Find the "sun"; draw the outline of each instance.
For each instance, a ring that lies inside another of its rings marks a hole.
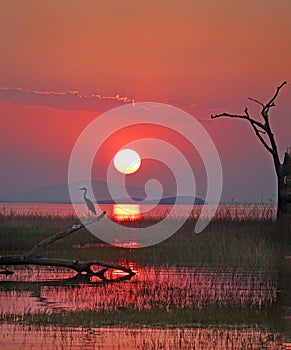
[[[131,149],[123,149],[119,151],[118,151],[114,157],[114,165],[117,171],[118,171],[123,174],[132,174],[136,172],[140,167],[141,163],[141,159],[138,153],[135,151]]]

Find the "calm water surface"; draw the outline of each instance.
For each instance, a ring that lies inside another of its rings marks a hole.
[[[71,204],[34,203],[0,203],[0,214],[8,215],[12,212],[16,214],[29,215],[36,215],[69,216],[76,215],[76,212]],[[224,217],[252,219],[266,218],[275,218],[276,210],[275,206],[271,205],[219,205],[217,210],[216,217]],[[134,212],[133,208],[125,204],[120,205],[104,204],[100,204],[101,210],[106,210],[108,218],[114,218],[116,209],[119,209],[119,215],[126,217],[129,215],[135,214],[137,218],[163,218],[171,211],[172,207],[171,205],[156,205],[153,209],[149,210],[149,206],[145,205],[134,205]],[[179,218],[184,217],[184,214],[189,205],[176,205],[172,216]],[[88,217],[88,212],[86,206],[83,204],[78,204],[76,205],[78,216]],[[195,206],[190,206],[192,209],[190,217],[196,219],[200,214],[202,206],[200,205],[193,205]],[[125,208],[123,214],[120,210],[120,206]],[[210,209],[211,205],[205,206]]]
[[[239,271],[210,269],[201,269],[174,267],[163,268],[143,267],[132,267],[136,274],[129,281],[123,271],[115,270],[106,273],[106,277],[110,280],[114,279],[117,283],[104,283],[97,277],[91,277],[90,282],[81,282],[74,279],[75,273],[68,270],[53,268],[42,268],[31,266],[26,269],[20,267],[16,269],[13,277],[0,276],[0,293],[1,315],[20,315],[24,313],[49,312],[58,310],[77,311],[92,310],[97,311],[114,311],[124,308],[139,310],[159,309],[169,311],[173,308],[190,308],[201,309],[206,306],[213,305],[234,305],[260,307],[274,303],[277,298],[277,273],[265,272],[248,273]]]
[[[23,350],[34,349],[50,350],[63,349],[97,349],[147,350],[160,349],[171,349],[175,350],[180,349],[207,350],[213,349],[224,350],[273,350],[288,349],[281,342],[280,335],[276,333],[272,334],[265,331],[259,331],[255,328],[243,328],[239,329],[219,328],[191,328],[187,329],[175,328],[168,329],[132,328],[81,328],[41,327],[10,325],[2,325],[1,329],[0,342],[2,349],[9,350],[19,349]]]
[[[107,281],[103,281],[97,277],[93,277],[89,280],[81,279],[72,271],[61,268],[54,268],[30,266],[13,268],[14,275],[6,277],[0,274],[0,314],[1,320],[0,349],[158,349],[217,349],[221,350],[248,349],[287,349],[287,345],[283,346],[283,338],[281,333],[260,328],[254,321],[248,319],[249,325],[237,327],[233,324],[225,325],[218,328],[217,325],[206,325],[202,328],[195,320],[185,321],[191,328],[179,327],[153,328],[145,327],[142,318],[138,323],[139,327],[94,327],[90,328],[83,326],[77,327],[65,326],[61,327],[26,325],[21,325],[19,321],[39,313],[50,315],[59,315],[63,312],[95,312],[97,321],[99,313],[107,311],[126,318],[126,313],[132,311],[143,312],[149,310],[170,314],[175,310],[180,310],[183,325],[183,310],[205,310],[209,307],[227,308],[244,307],[248,310],[262,310],[267,306],[276,305],[280,293],[277,273],[273,271],[245,271],[229,269],[202,269],[172,266],[160,267],[141,267],[132,262],[131,267],[137,274],[130,278],[121,271],[113,270],[106,272]],[[67,216],[76,215],[70,204],[0,204],[0,213],[5,215],[9,214]],[[226,217],[258,218],[273,214],[273,208],[253,206],[220,206],[217,216]],[[172,207],[163,205],[147,214],[156,218],[163,217]],[[110,218],[114,212],[114,206],[105,204],[102,209],[107,211]],[[202,206],[193,206],[192,215],[195,219],[199,214]],[[177,217],[183,216],[184,206],[178,206],[176,212]],[[79,204],[79,214],[86,216],[86,206]]]
[[[107,273],[106,278],[116,280],[104,284],[98,277],[92,277],[90,281],[79,281],[75,279],[75,273],[61,268],[18,267],[12,277],[0,276],[0,292],[1,320],[24,318],[26,314],[35,314],[40,312],[50,314],[64,311],[95,311],[97,319],[100,311],[112,311],[124,316],[127,310],[136,310],[140,311],[154,309],[169,313],[174,309],[201,309],[210,306],[232,306],[236,305],[259,309],[275,303],[278,295],[277,274],[269,271],[245,272],[236,270],[198,269],[183,267],[142,267],[132,264],[132,268],[137,273],[129,280],[123,280],[125,274],[117,269]],[[3,323],[1,327],[1,336],[0,341],[1,349],[199,349],[275,349],[282,349],[282,337],[279,333],[266,331],[254,326],[237,328],[233,326],[223,327],[166,328],[160,329],[143,327],[135,328],[119,327],[109,328],[43,327],[14,325]],[[139,323],[142,327],[142,318]]]

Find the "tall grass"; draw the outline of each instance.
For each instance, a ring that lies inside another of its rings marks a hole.
[[[74,327],[66,328],[55,326],[42,326],[34,327],[30,325],[4,325],[3,330],[1,335],[4,340],[11,339],[9,348],[26,349],[38,348],[39,349],[134,349],[138,350],[183,349],[195,349],[200,350],[221,349],[225,350],[242,349],[266,349],[271,350],[286,349],[282,343],[282,337],[280,333],[271,333],[265,330],[261,330],[256,327],[249,328],[247,327],[233,328],[225,327],[207,328],[203,327],[189,328],[146,328],[142,327],[126,328],[104,327],[98,328],[93,326],[86,328],[78,328]]]
[[[68,312],[69,311],[61,311],[57,313],[47,313],[43,312],[35,313],[27,313],[21,316],[12,314],[3,318],[10,323],[16,323],[40,325],[79,326],[87,327],[118,326],[152,326],[165,327],[170,326],[189,327],[206,326],[211,327],[225,325],[229,327],[242,326],[254,326],[259,324],[263,328],[278,330],[284,328],[281,311],[278,307],[270,306],[261,309],[236,306],[219,307],[215,306],[211,306],[201,309],[186,308],[182,309],[172,309],[170,313],[159,308],[147,310],[125,309],[118,311],[99,311],[97,312],[93,310]]]
[[[202,233],[194,234],[195,219],[191,218],[171,237],[158,245],[140,249],[126,249],[113,247],[101,241],[84,229],[73,234],[62,241],[57,242],[48,247],[44,254],[48,256],[85,259],[97,259],[117,262],[122,260],[126,263],[133,261],[143,265],[163,265],[167,264],[197,266],[233,267],[252,268],[277,268],[285,255],[291,255],[291,227],[290,218],[276,222],[271,218],[269,210],[266,208],[266,215],[257,220],[255,214],[243,216],[241,210],[238,216],[226,212],[222,215],[216,216]],[[40,216],[35,214],[27,215],[22,215],[11,213],[0,214],[0,236],[1,254],[20,254],[29,250],[41,240],[68,227],[76,222],[76,216],[63,217],[50,215]],[[131,225],[147,226],[157,222],[158,218],[152,217]]]

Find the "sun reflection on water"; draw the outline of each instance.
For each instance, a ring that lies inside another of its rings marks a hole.
[[[112,219],[115,221],[120,222],[134,221],[138,221],[142,219],[141,211],[140,209],[140,205],[134,204],[114,204],[113,207]]]

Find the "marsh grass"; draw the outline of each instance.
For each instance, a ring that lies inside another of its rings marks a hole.
[[[139,249],[124,249],[111,246],[101,241],[84,229],[77,232],[63,240],[54,243],[43,252],[45,256],[77,259],[96,259],[121,263],[129,265],[133,262],[142,265],[161,266],[174,265],[178,266],[228,268],[247,270],[264,270],[281,271],[284,264],[284,256],[291,255],[291,227],[290,218],[276,222],[269,216],[270,212],[266,210],[266,216],[258,220],[255,213],[244,216],[225,213],[215,218],[200,235],[194,233],[195,219],[190,219],[183,225],[179,231],[167,240],[155,246]],[[39,325],[76,326],[88,327],[115,326],[185,327],[234,326],[244,327],[257,326],[286,334],[287,338],[291,339],[291,322],[285,320],[282,316],[286,307],[285,301],[287,297],[279,297],[278,302],[260,307],[232,305],[223,306],[213,305],[206,306],[200,309],[188,307],[180,308],[175,307],[165,310],[153,306],[151,309],[119,308],[113,311],[93,311],[85,310],[79,311],[27,312],[23,315],[16,314],[0,315],[0,323],[15,323]],[[42,216],[33,214],[27,215],[19,215],[12,212],[0,215],[0,235],[1,255],[8,254],[21,254],[28,251],[41,240],[65,229],[76,222],[76,217],[72,216],[65,217],[50,215]],[[149,218],[138,224],[145,225],[153,224],[160,218]],[[282,280],[286,279],[282,272]]]
[[[13,333],[13,348],[24,349],[32,348],[45,349],[118,349],[154,350],[163,349],[201,349],[205,350],[216,349],[230,350],[239,349],[261,349],[276,350],[286,348],[282,342],[282,337],[280,333],[273,333],[253,327],[238,328],[220,327],[215,328],[211,327],[179,328],[175,327],[164,328],[156,327],[155,328],[141,327],[122,328],[118,327],[70,327],[48,326],[14,325],[3,325],[2,338],[6,339]]]
[[[254,207],[252,214],[247,211],[245,217],[241,211],[235,217],[233,213],[229,214],[226,207],[226,212],[212,220],[205,230],[199,234],[194,233],[195,219],[190,219],[171,237],[162,243],[147,248],[137,249],[127,249],[111,246],[101,241],[84,229],[77,232],[63,240],[55,242],[44,251],[44,256],[68,258],[91,259],[96,259],[116,262],[121,261],[127,264],[133,261],[142,265],[152,265],[156,266],[169,264],[174,265],[185,265],[199,267],[205,267],[266,268],[270,269],[277,268],[281,263],[285,255],[291,255],[291,223],[290,218],[276,222],[272,220],[270,211],[267,207],[264,215],[258,221]],[[43,239],[67,228],[76,222],[76,217],[72,216],[63,217],[50,215],[42,216],[34,214],[28,215],[21,215],[12,212],[0,215],[0,236],[1,254],[21,254],[27,252],[36,244]],[[154,224],[159,218],[147,218],[141,222],[131,224],[145,226]]]
[[[35,214],[26,215],[16,214],[11,211],[9,214],[5,213],[0,213],[0,239],[1,253],[10,254],[18,254],[25,253],[41,240],[68,227],[77,221],[75,217],[64,217],[49,215],[42,216]]]
[[[42,325],[75,326],[93,327],[110,326],[128,326],[133,327],[137,326],[166,327],[195,327],[202,326],[213,327],[218,326],[235,327],[239,326],[244,327],[258,326],[262,329],[272,329],[272,331],[286,331],[291,335],[291,322],[285,322],[282,318],[282,310],[276,306],[268,306],[261,309],[235,306],[224,306],[220,307],[214,306],[210,306],[202,309],[184,308],[185,309],[174,308],[169,311],[166,311],[159,308],[147,310],[125,309],[118,311],[84,311],[49,313],[42,312],[36,313],[27,313],[23,316],[17,315],[5,315],[4,320],[0,320],[11,323]]]

